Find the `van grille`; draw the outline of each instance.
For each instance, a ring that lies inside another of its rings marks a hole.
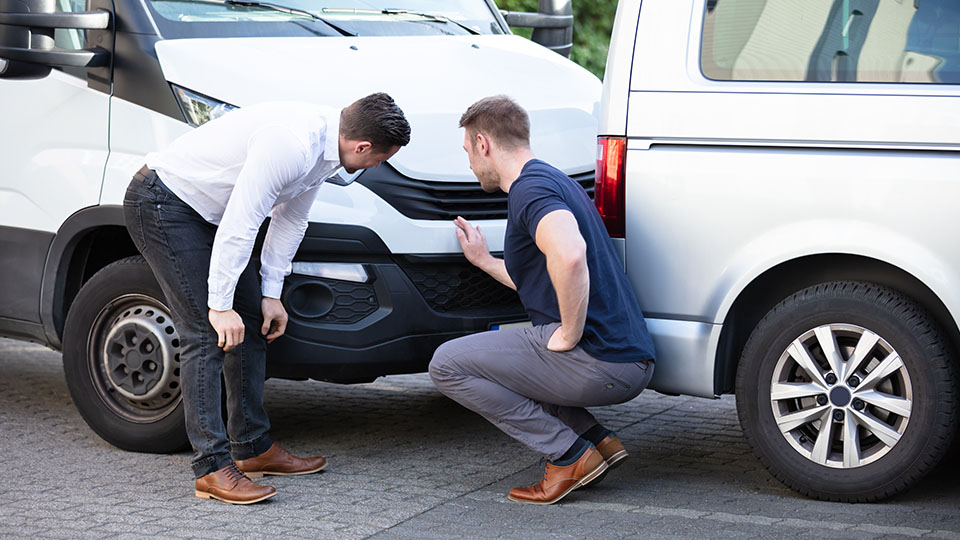
[[[525,312],[515,291],[501,284],[484,272],[464,260],[453,262],[425,260],[416,261],[420,257],[413,257],[405,259],[401,257],[400,266],[415,285],[430,307],[437,312],[446,313],[469,312],[474,315],[484,314],[502,316],[509,318],[526,318]]]
[[[504,192],[487,193],[482,190],[478,181],[464,182],[447,182],[416,180],[402,175],[388,165],[385,164],[375,169],[369,169],[359,176],[357,181],[375,193],[404,215],[413,219],[442,220],[452,220],[459,216],[472,220],[505,219],[507,215],[507,196]],[[582,185],[592,200],[595,180],[593,170],[572,176],[574,180]]]

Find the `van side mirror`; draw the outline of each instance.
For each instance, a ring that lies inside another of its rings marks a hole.
[[[534,28],[531,40],[565,57],[569,58],[572,47],[574,18],[572,12],[572,0],[539,0],[539,12],[522,12],[500,11],[506,21],[511,27]]]
[[[110,27],[111,13],[105,10],[65,13],[56,11],[56,0],[9,0],[0,3],[0,78],[42,78],[48,74],[52,66],[75,67],[99,67],[109,64],[110,53],[105,49],[98,47],[90,49],[71,50],[57,49],[54,45],[54,30],[61,29],[103,30]]]

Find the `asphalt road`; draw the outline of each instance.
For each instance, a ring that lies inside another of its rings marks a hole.
[[[506,500],[508,489],[537,481],[542,473],[538,456],[437,392],[425,375],[387,377],[370,384],[352,386],[273,380],[267,382],[267,407],[273,422],[273,437],[296,453],[320,453],[330,460],[327,472],[306,477],[268,477],[265,482],[278,488],[278,495],[266,503],[244,507],[194,498],[188,453],[157,455],[123,452],[102,441],[87,427],[73,406],[63,379],[60,355],[37,345],[0,339],[0,538],[233,538],[386,539],[495,538],[540,539],[618,538],[931,538],[960,540],[960,456],[940,468],[912,490],[883,503],[858,505],[821,502],[797,496],[767,474],[750,452],[737,423],[734,399],[708,400],[646,393],[626,404],[594,410],[599,419],[619,433],[632,457],[598,485],[572,493],[562,503],[547,507],[523,505]]]

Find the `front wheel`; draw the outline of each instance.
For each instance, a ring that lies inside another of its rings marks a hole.
[[[738,370],[736,389],[738,413],[746,438],[764,466],[785,485],[808,496],[831,501],[864,502],[886,498],[913,485],[942,459],[954,438],[957,422],[956,368],[945,339],[927,312],[898,292],[875,284],[859,282],[830,282],[804,289],[775,306],[756,327],[744,350]]]
[[[117,261],[101,269],[82,287],[72,304],[65,325],[63,343],[63,358],[66,381],[74,403],[89,426],[106,441],[124,450],[164,453],[186,448],[187,442],[180,384],[180,342],[161,290],[149,266],[142,257],[136,256]]]

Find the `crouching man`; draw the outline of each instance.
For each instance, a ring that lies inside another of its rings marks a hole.
[[[441,392],[484,417],[507,434],[549,458],[543,479],[533,486],[511,489],[509,499],[520,503],[553,504],[578,487],[591,483],[628,456],[616,434],[602,426],[584,407],[617,404],[633,399],[646,387],[654,371],[654,349],[639,306],[599,214],[581,186],[554,167],[535,158],[529,145],[529,120],[525,110],[506,96],[493,96],[473,104],[461,118],[470,165],[485,192],[501,189],[508,194],[508,215],[503,259],[491,257],[483,233],[461,217],[456,220],[456,234],[469,261],[502,283],[516,290],[534,326],[487,332],[448,341],[435,352],[428,371]]]

